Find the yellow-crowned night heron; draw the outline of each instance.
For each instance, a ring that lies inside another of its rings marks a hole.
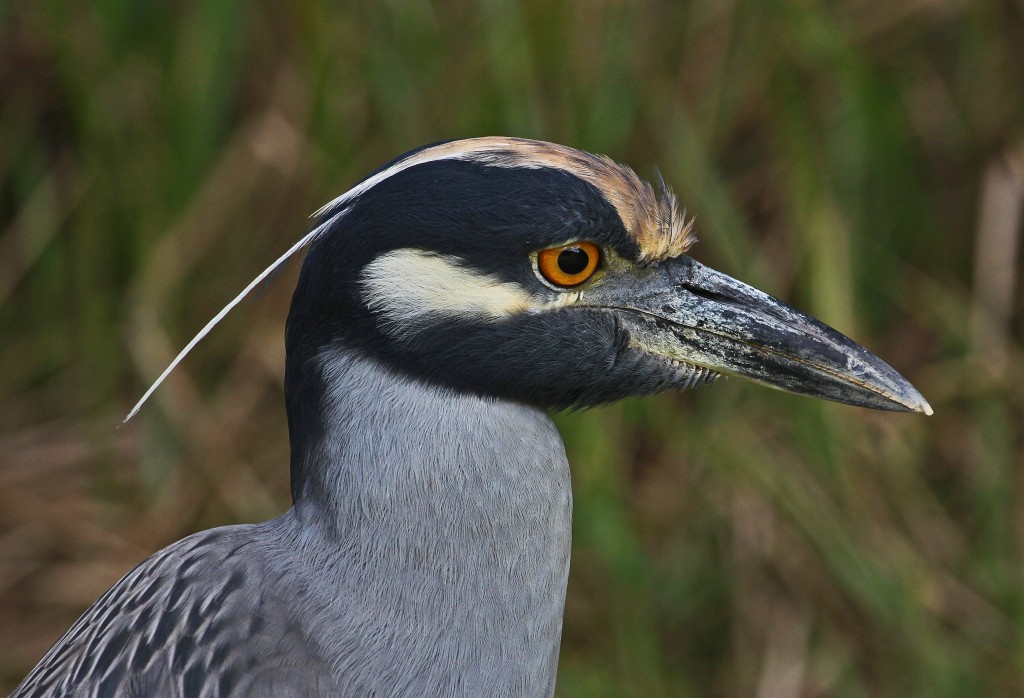
[[[78,620],[15,691],[15,696],[415,696],[550,695],[554,688],[570,550],[571,479],[561,440],[546,410],[584,406],[707,383],[726,372],[780,388],[864,407],[931,413],[924,398],[888,365],[840,333],[770,297],[684,256],[692,242],[691,227],[664,185],[659,195],[625,166],[568,147],[514,138],[478,138],[426,146],[389,163],[319,211],[315,228],[256,281],[304,246],[309,248],[287,322],[286,392],[294,506],[277,520],[199,532],[155,554],[126,575]]]

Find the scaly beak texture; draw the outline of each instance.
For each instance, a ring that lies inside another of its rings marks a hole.
[[[637,344],[649,351],[719,372],[741,376],[778,389],[854,405],[892,411],[915,411],[930,415],[933,411],[921,394],[905,379],[881,359],[836,330],[762,292],[682,255],[641,271],[626,273],[611,268],[602,280],[581,294],[580,305],[618,310]]]

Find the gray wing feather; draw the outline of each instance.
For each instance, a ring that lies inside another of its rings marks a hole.
[[[340,692],[318,644],[304,630],[295,598],[283,598],[282,593],[297,593],[286,581],[287,570],[269,563],[274,557],[266,547],[267,536],[255,533],[266,525],[225,527],[196,534],[162,550],[133,569],[83,614],[12,694],[12,698],[51,696],[117,697],[170,696],[190,697],[332,695]]]

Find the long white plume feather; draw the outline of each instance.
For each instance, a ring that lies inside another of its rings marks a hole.
[[[317,219],[331,211],[335,212],[307,234],[260,274],[200,330],[198,334],[187,344],[143,395],[121,423],[128,422],[169,375],[192,349],[236,306],[255,288],[297,252],[307,245],[347,212],[347,204],[366,191],[394,174],[414,165],[435,160],[467,158],[473,156],[472,148],[469,153],[445,144],[437,147],[418,152],[380,171],[364,180],[351,189],[326,204],[312,215]],[[485,142],[492,139],[476,139]]]
[[[232,300],[209,321],[199,332],[178,354],[156,380],[147,390],[130,411],[121,424],[128,422],[169,375],[192,349],[236,306],[255,288],[278,269],[281,265],[297,252],[310,243],[346,211],[342,210],[313,229],[303,237],[254,279]]]
[[[143,395],[123,420],[122,424],[128,422],[191,350],[236,306],[256,287],[279,268],[287,260],[312,241],[347,212],[346,204],[377,184],[400,171],[420,163],[436,160],[467,157],[467,154],[459,151],[449,152],[443,147],[439,149],[430,149],[419,152],[380,171],[364,180],[351,189],[326,204],[312,215],[317,219],[331,211],[336,211],[302,238],[251,282],[230,302],[207,323],[200,331],[181,351]]]

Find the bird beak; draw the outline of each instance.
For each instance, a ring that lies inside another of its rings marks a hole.
[[[726,374],[738,375],[778,389],[854,405],[892,411],[914,411],[930,415],[933,411],[923,396],[888,364],[836,330],[758,290],[707,267],[684,255],[647,267],[616,268],[611,264],[604,277],[580,293],[580,305],[615,310],[630,331],[633,342],[647,351]]]

